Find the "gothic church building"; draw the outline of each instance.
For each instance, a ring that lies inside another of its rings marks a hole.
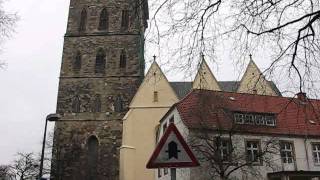
[[[156,137],[159,126],[159,121],[172,105],[180,100],[193,89],[206,89],[218,91],[227,91],[268,95],[275,96],[281,96],[276,86],[264,78],[255,63],[251,60],[241,81],[235,81],[223,82],[217,81],[204,59],[193,82],[169,82],[156,62],[152,64],[144,79],[145,62],[144,57],[144,33],[147,27],[148,13],[148,0],[71,0],[70,4],[67,30],[65,36],[59,86],[57,104],[57,112],[62,117],[55,123],[54,141],[51,174],[51,180],[149,180],[156,178],[156,171],[146,169],[145,165],[155,146]]]
[[[144,32],[146,28],[148,16],[148,5],[146,0],[119,0],[115,1],[105,0],[71,0],[70,4],[67,30],[65,35],[57,103],[57,113],[63,116],[55,125],[53,155],[51,175],[51,179],[58,180],[119,180],[119,149],[121,145],[122,133],[122,119],[128,109],[128,105],[144,77]]]

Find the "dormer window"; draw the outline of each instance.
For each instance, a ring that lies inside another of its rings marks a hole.
[[[234,115],[234,122],[237,124],[255,125],[260,126],[272,126],[272,127],[276,126],[276,118],[274,114],[264,113],[255,113],[239,112],[235,112]]]

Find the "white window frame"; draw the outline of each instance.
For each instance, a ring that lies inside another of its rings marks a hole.
[[[281,160],[283,164],[294,164],[295,162],[295,158],[294,143],[289,141],[281,141],[280,144],[280,152]],[[291,153],[291,157],[290,158],[289,153]],[[289,162],[289,159],[291,159],[291,162]],[[290,147],[286,146],[289,145],[290,145]],[[281,147],[284,146],[284,149]],[[284,155],[286,156],[283,156]]]
[[[228,155],[230,155],[230,147],[231,145],[229,140],[223,139],[222,139],[220,144],[219,151],[220,156],[223,162],[224,161],[228,161]],[[226,155],[225,153],[224,151],[226,151]],[[224,145],[225,143],[225,147]]]
[[[240,113],[235,113],[234,115],[236,125],[237,124],[244,124],[244,114]]]
[[[276,125],[276,118],[274,114],[262,113],[258,113],[240,112],[235,112],[234,115],[234,122],[237,124],[251,125],[262,126],[268,126],[275,127]]]
[[[315,165],[320,166],[320,142],[316,143],[312,143],[312,152],[313,160]]]
[[[249,139],[251,140],[247,140],[246,139],[245,144],[247,159],[248,161],[253,163],[254,164],[258,165],[262,165],[261,157],[257,157],[257,161],[252,161],[252,159],[254,159],[255,154],[254,152],[258,153],[255,155],[258,156],[261,151],[260,142],[260,140],[253,140]],[[254,146],[253,148],[253,143],[256,143],[256,149]],[[251,142],[251,146],[249,147],[247,146],[249,142],[250,144]]]
[[[268,115],[266,116],[265,117],[265,124],[268,126],[276,126],[276,121],[274,116]]]

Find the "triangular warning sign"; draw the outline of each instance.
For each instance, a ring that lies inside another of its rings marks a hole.
[[[170,125],[169,126],[160,140],[149,161],[148,160],[147,167],[148,169],[164,167],[181,167],[179,168],[186,167],[192,167],[199,166],[199,164],[197,160],[191,150],[178,130],[174,124],[175,123],[170,123]]]

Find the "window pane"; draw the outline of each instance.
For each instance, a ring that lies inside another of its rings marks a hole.
[[[237,113],[235,115],[235,122],[238,124],[243,124],[244,123],[243,114]]]
[[[320,164],[320,144],[313,144],[312,147],[314,163],[318,165]]]
[[[294,161],[293,147],[292,143],[286,142],[282,142],[280,146],[281,148],[281,156],[283,163],[293,163]]]
[[[247,141],[246,145],[247,153],[248,160],[254,162],[259,162],[259,157],[258,159],[259,153],[259,142],[257,141]]]

